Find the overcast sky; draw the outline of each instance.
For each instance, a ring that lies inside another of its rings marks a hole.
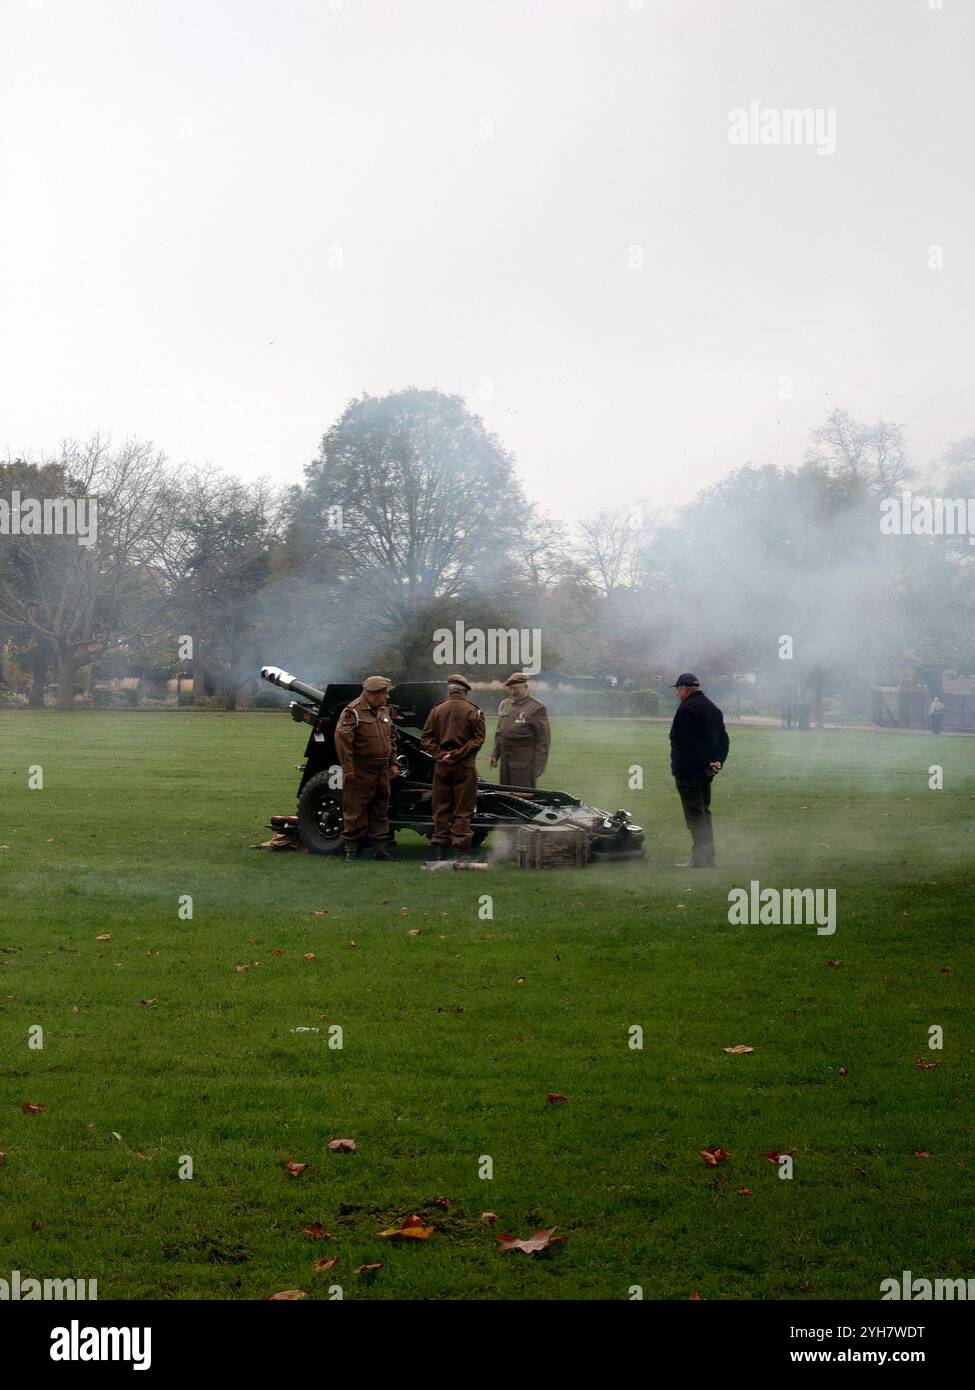
[[[172,457],[293,481],[350,397],[413,385],[461,393],[515,454],[529,495],[568,519],[625,502],[676,503],[743,462],[799,463],[811,428],[834,406],[902,422],[918,463],[975,429],[973,375],[975,2],[924,0],[131,0],[0,0],[0,450],[33,455],[94,430],[151,439]],[[836,147],[730,144],[729,111],[749,105],[835,109]],[[931,246],[943,247],[943,269],[931,269]]]

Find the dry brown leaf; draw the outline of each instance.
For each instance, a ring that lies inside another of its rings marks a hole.
[[[140,1004],[145,1007],[150,1008],[156,1006],[158,1002],[158,1000],[154,998],[140,998]]]
[[[755,1048],[742,1044],[721,1049],[726,1053],[731,1054],[748,1054],[753,1052]]]
[[[434,1233],[434,1227],[425,1225],[421,1217],[413,1215],[404,1220],[399,1228],[391,1228],[379,1233],[380,1237],[385,1237],[426,1240]]]
[[[44,1112],[47,1107],[43,1104],[27,1102],[21,1105],[22,1112],[26,1114],[38,1114]]]
[[[335,1152],[356,1152],[356,1141],[349,1139],[335,1138],[329,1141],[328,1146],[329,1150]]]
[[[558,1104],[567,1103],[568,1097],[560,1093],[549,1093],[547,1096],[548,1103],[553,1104]]]
[[[303,1299],[307,1296],[305,1292],[300,1290],[286,1290],[270,1296],[267,1301],[291,1301]]]
[[[421,934],[420,929],[408,929],[408,935],[412,937],[416,937]]]
[[[508,1235],[500,1235],[494,1238],[498,1241],[499,1253],[506,1253],[510,1251],[519,1250],[527,1254],[533,1254],[540,1253],[546,1250],[552,1245],[566,1242],[568,1236],[555,1236],[556,1227],[536,1232],[526,1240],[522,1240],[516,1237]]]
[[[333,1238],[323,1227],[320,1222],[313,1222],[310,1225],[300,1229],[300,1233],[305,1235],[310,1239],[331,1239]]]
[[[154,948],[150,948],[147,953],[149,957],[155,957],[159,955],[158,949]]]
[[[292,1176],[296,1177],[306,1171],[309,1165],[305,1163],[294,1162],[293,1157],[289,1156],[284,1165]]]
[[[307,961],[312,961],[316,959],[316,953],[312,952],[304,953],[303,959]]]
[[[707,1148],[698,1152],[707,1165],[716,1167],[721,1163],[729,1160],[731,1157],[730,1153],[724,1150],[721,1146]]]
[[[281,948],[274,948],[273,954],[277,957],[282,957],[284,954],[284,950]]]
[[[752,1190],[746,1187],[740,1187],[737,1191],[737,1195],[745,1197],[749,1197],[753,1195]]]
[[[318,1259],[314,1261],[314,1269],[316,1273],[326,1273],[336,1266],[339,1262],[340,1256]]]
[[[377,1263],[365,1264],[356,1268],[353,1272],[357,1275],[371,1274],[381,1269],[383,1265],[382,1261]]]
[[[939,1067],[939,1060],[929,1061],[931,1062],[926,1061],[922,1058],[918,1058],[915,1066],[919,1069],[933,1069]]]
[[[797,1153],[797,1149],[794,1147],[784,1151],[779,1151],[773,1150],[768,1152],[763,1155],[768,1161],[777,1164],[780,1158],[785,1157],[793,1158]]]
[[[450,1206],[449,1199],[444,1196],[439,1196],[434,1199],[435,1205],[444,1210],[448,1210]]]
[[[110,933],[107,933],[96,936],[95,941],[108,941],[112,940],[112,936]]]
[[[490,1211],[482,1212],[481,1218],[482,1222],[490,1224],[498,1220],[497,1214]]]

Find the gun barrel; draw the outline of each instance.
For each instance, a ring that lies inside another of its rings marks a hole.
[[[272,666],[265,666],[261,668],[261,678],[281,688],[292,691],[320,703],[324,697],[323,691],[301,680],[280,668]]]

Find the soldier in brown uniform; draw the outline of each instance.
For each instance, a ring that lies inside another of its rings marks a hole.
[[[492,768],[501,762],[501,782],[506,785],[534,788],[539,777],[544,773],[550,746],[549,722],[545,706],[531,696],[527,676],[516,672],[505,681],[511,695],[500,702],[494,745],[490,763]]]
[[[448,677],[448,699],[431,709],[421,736],[422,748],[435,758],[432,797],[434,832],[432,838],[438,860],[447,857],[451,845],[454,852],[462,855],[470,848],[472,837],[471,817],[475,809],[477,783],[476,756],[485,739],[485,724],[483,712],[466,698],[471,686],[462,675],[453,674]]]
[[[336,726],[335,743],[343,774],[343,835],[346,861],[355,862],[365,839],[376,846],[375,859],[391,860],[387,847],[390,840],[388,817],[391,778],[397,775],[395,730],[390,716],[387,693],[391,683],[386,677],[370,676],[364,681],[362,694],[346,706]]]

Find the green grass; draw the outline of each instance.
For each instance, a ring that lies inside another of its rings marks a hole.
[[[97,1277],[100,1298],[260,1298],[294,1287],[320,1299],[338,1282],[348,1299],[625,1299],[634,1283],[650,1298],[876,1298],[883,1277],[973,1274],[973,837],[975,740],[861,732],[800,733],[732,728],[732,758],[714,793],[720,870],[696,875],[672,866],[688,852],[661,724],[561,720],[547,781],[609,810],[625,805],[648,830],[646,862],[555,873],[424,874],[425,842],[404,833],[396,866],[253,851],[269,813],[292,811],[304,735],[279,715],[15,714],[0,719],[0,1145],[0,1277]],[[756,878],[765,886],[836,887],[840,926],[831,938],[808,926],[729,926],[727,890]],[[542,1257],[498,1253],[482,1211],[498,1212],[497,1230],[523,1235],[554,1224],[571,1239]],[[395,1246],[377,1233],[416,1211],[438,1228],[429,1242]],[[764,1151],[796,1148],[794,1179],[782,1181]],[[317,1219],[336,1239],[312,1243],[295,1229]],[[733,1159],[712,1171],[698,1155],[714,1144]],[[928,791],[928,765],[944,764],[945,791]],[[327,1152],[333,1136],[355,1138],[355,1155]],[[645,791],[626,788],[630,765],[643,765]],[[341,1256],[331,1275],[312,1273],[314,1258]],[[375,1260],[385,1265],[371,1283],[351,1271]],[[29,765],[43,766],[44,790],[28,790]],[[930,1026],[944,1027],[944,1050],[927,1050]],[[28,1028],[44,1027],[44,1050],[28,1049]],[[297,1179],[282,1167],[289,1155],[311,1166]],[[330,1024],[345,1030],[342,1051],[327,1048]],[[179,920],[179,895],[193,895],[193,920]],[[194,1180],[178,1179],[180,1155],[193,1157]],[[479,1156],[492,1156],[494,1180],[478,1179]],[[477,916],[483,893],[493,895],[493,920]],[[628,1047],[630,1026],[643,1028],[643,1050]],[[741,1042],[756,1050],[744,1057],[721,1051]]]

